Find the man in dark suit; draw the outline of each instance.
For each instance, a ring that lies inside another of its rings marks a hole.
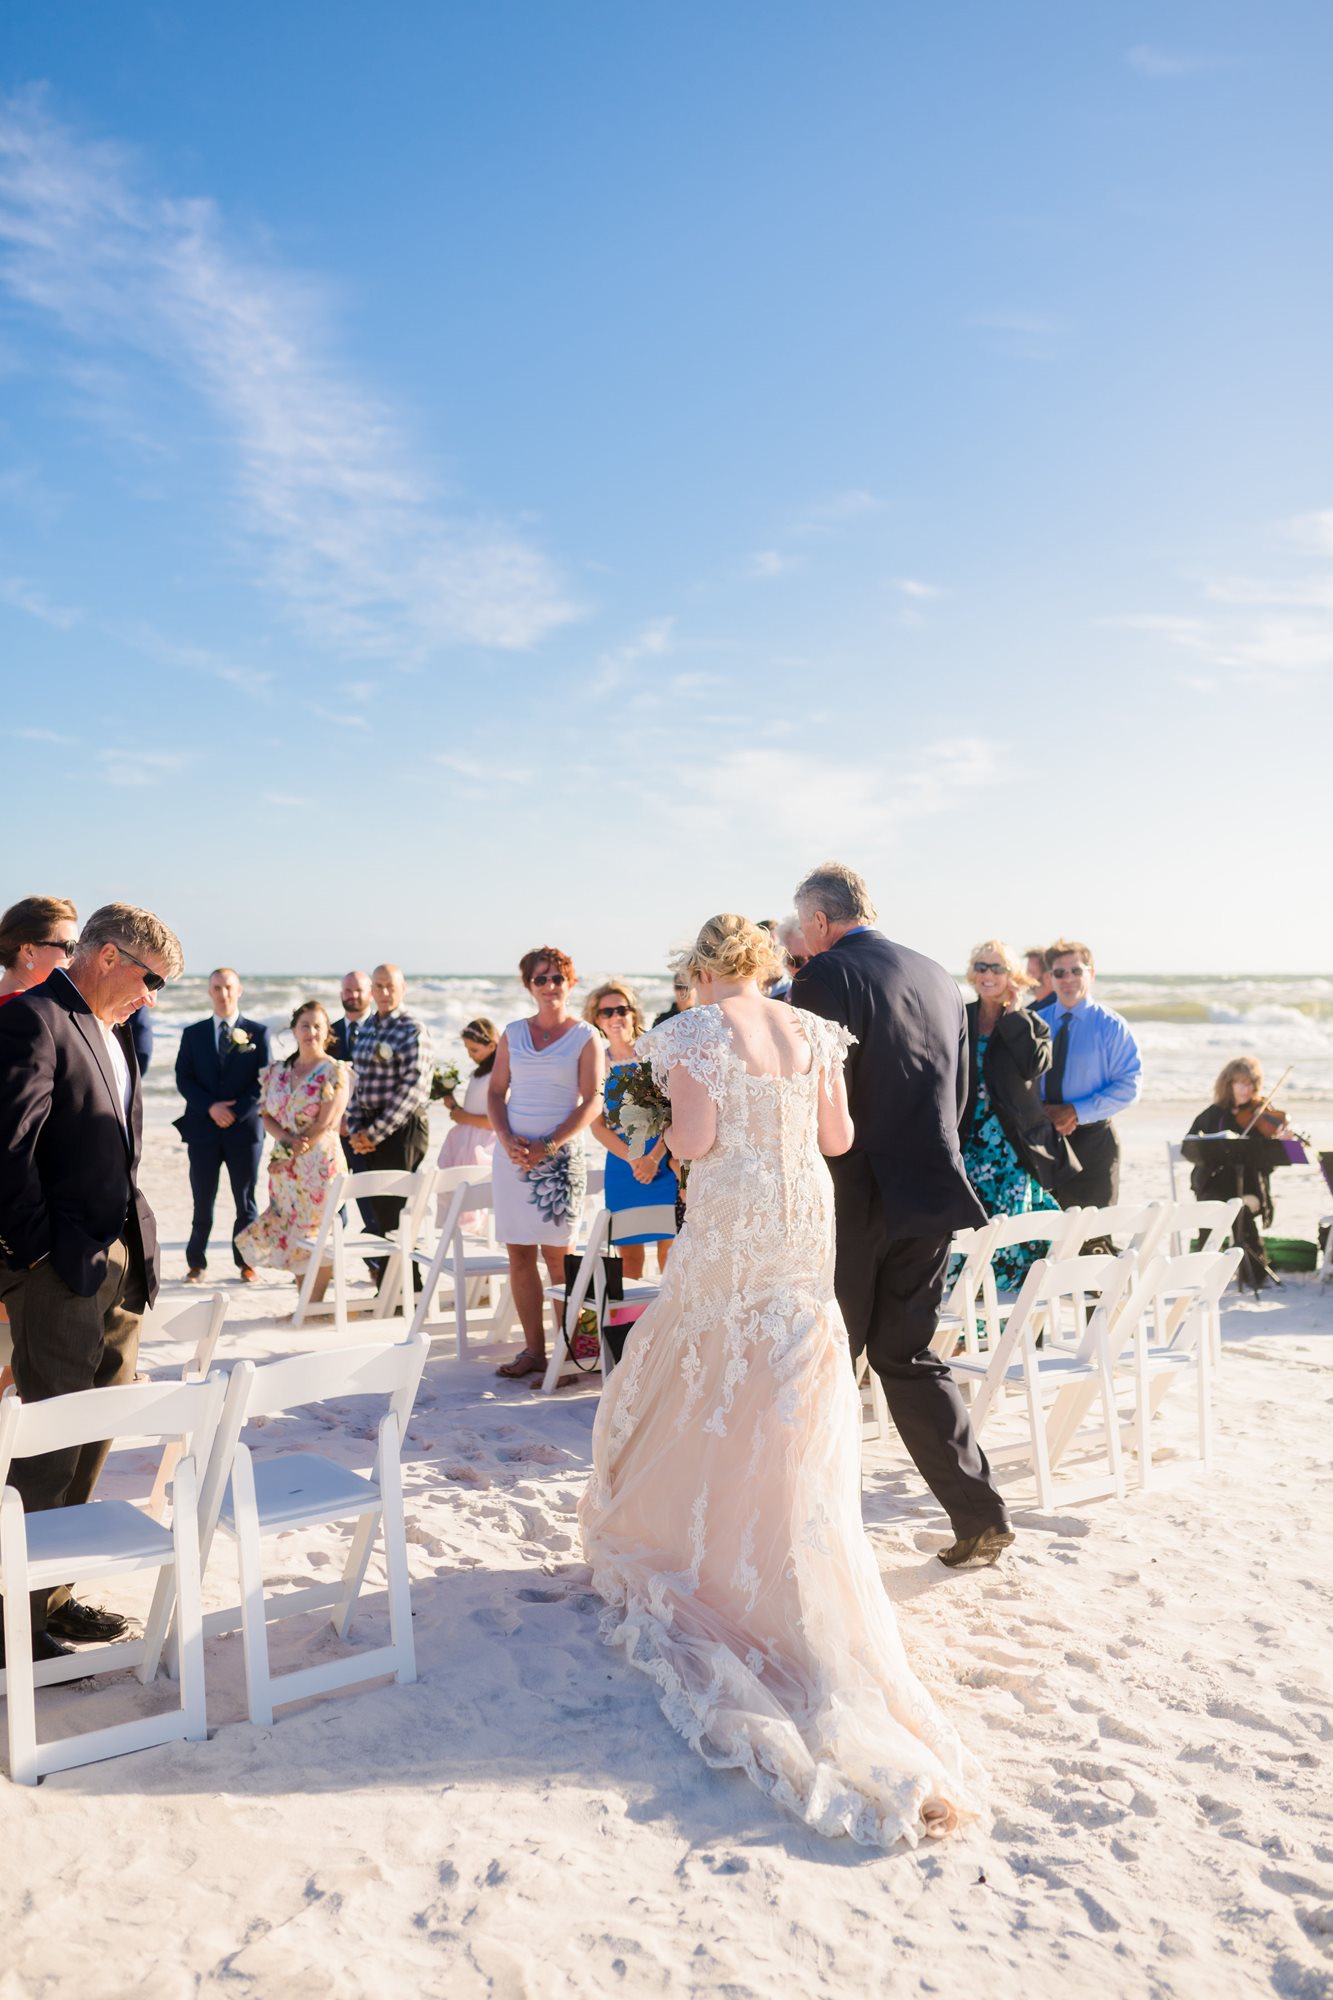
[[[341,984],[342,1017],[331,1024],[332,1047],[330,1053],[339,1060],[351,1061],[356,1032],[372,1013],[372,983],[369,973],[357,970],[344,974]]]
[[[967,1092],[966,1026],[959,989],[944,968],[871,929],[876,913],[862,878],[843,864],[827,863],[811,873],[796,891],[796,909],[810,959],[793,977],[792,1003],[847,1027],[856,1038],[847,1062],[848,1099],[856,1134],[852,1150],[828,1163],[834,1180],[837,1233],[835,1288],[855,1358],[864,1350],[883,1383],[890,1414],[923,1478],[950,1518],[956,1540],[940,1557],[951,1568],[991,1564],[1013,1539],[1004,1505],[946,1362],[931,1352],[954,1230],[986,1220],[963,1169],[957,1131]]]
[[[13,1371],[18,1393],[25,1403],[134,1380],[140,1318],[157,1293],[158,1260],[155,1218],[136,1184],[142,1137],[142,1101],[138,1067],[126,1021],[183,968],[176,936],[149,911],[113,903],[87,919],[72,962],[0,1010],[0,1296],[9,1314],[14,1342]],[[87,1503],[111,1446],[106,1440],[14,1462],[9,1477],[30,1512]],[[104,1640],[124,1632],[123,1618],[76,1603],[63,1587],[33,1595],[34,1657],[47,1659],[68,1650],[59,1640]]]
[[[176,1082],[187,1108],[175,1123],[187,1145],[193,1214],[187,1252],[187,1283],[202,1284],[221,1170],[226,1167],[234,1203],[233,1256],[243,1279],[253,1282],[255,1275],[235,1247],[235,1236],[258,1216],[255,1191],[263,1144],[259,1076],[271,1059],[267,1027],[240,1014],[241,982],[233,968],[219,967],[209,977],[213,1015],[184,1029],[176,1056]]]

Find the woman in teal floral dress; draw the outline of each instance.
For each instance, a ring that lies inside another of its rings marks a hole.
[[[967,977],[979,997],[966,1008],[969,1040],[969,1093],[960,1131],[963,1161],[970,1182],[989,1215],[1014,1215],[1059,1208],[1048,1186],[1057,1168],[1053,1130],[1040,1109],[1039,1078],[1051,1063],[1050,1026],[1043,1016],[1023,1007],[1022,996],[1032,983],[1011,947],[994,938],[976,946],[970,955]],[[1016,1292],[1045,1246],[1035,1242],[998,1250],[993,1260],[997,1286]]]

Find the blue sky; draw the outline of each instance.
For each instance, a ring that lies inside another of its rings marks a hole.
[[[1333,671],[1332,272],[1328,251],[1333,13],[1323,5],[710,5],[258,6],[67,11],[20,0],[8,10],[0,116],[0,623],[7,744],[5,900],[31,890],[150,903],[180,930],[191,964],[324,968],[389,955],[420,971],[497,969],[549,938],[591,967],[651,965],[717,907],[779,913],[803,869],[832,854],[864,868],[889,931],[958,965],[977,936],[1087,935],[1118,969],[1326,969],[1333,961],[1325,884]]]

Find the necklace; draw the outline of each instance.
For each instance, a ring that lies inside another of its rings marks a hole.
[[[545,1027],[538,1021],[534,1021],[532,1025],[533,1038],[540,1050],[545,1049],[556,1037],[565,1024],[561,1021],[550,1028]]]

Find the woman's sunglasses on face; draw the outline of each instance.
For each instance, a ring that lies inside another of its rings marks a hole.
[[[62,953],[67,961],[72,960],[76,950],[76,940],[71,939],[63,940],[52,939],[37,941],[33,944],[32,949],[48,949]]]
[[[625,1018],[630,1015],[630,1008],[625,1004],[616,1004],[607,1006],[599,1006],[597,1011],[599,1018],[610,1019],[618,1017]]]
[[[1009,969],[1001,962],[982,960],[974,960],[971,969],[976,974],[1001,974]]]
[[[533,976],[531,983],[534,988],[541,988],[549,985],[553,987],[567,985],[566,976],[561,973],[539,973]]]

